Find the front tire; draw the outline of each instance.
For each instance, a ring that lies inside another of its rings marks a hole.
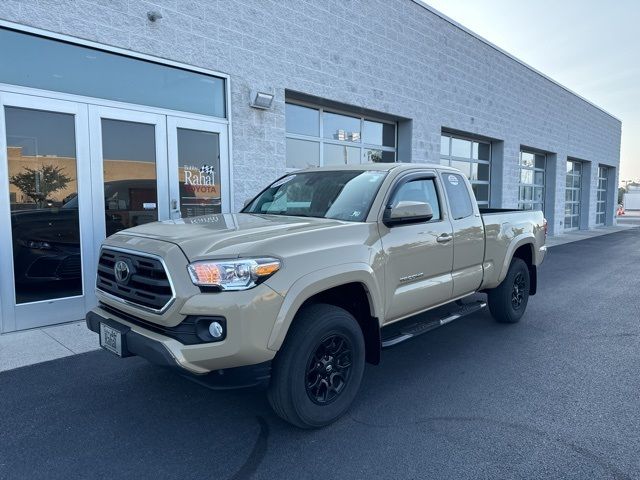
[[[267,393],[268,399],[275,413],[286,421],[300,428],[318,428],[333,423],[347,411],[358,392],[364,370],[365,356],[365,346],[361,330],[355,318],[347,311],[334,305],[316,304],[303,308],[297,315],[282,347],[273,362],[271,380]]]
[[[526,309],[528,301],[530,289],[530,279],[528,266],[521,258],[514,258],[512,261],[506,276],[502,283],[497,287],[488,292],[488,303],[490,311],[495,320],[501,323],[516,323],[521,319]]]

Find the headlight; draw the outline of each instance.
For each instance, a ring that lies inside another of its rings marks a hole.
[[[194,284],[198,286],[212,287],[216,287],[222,290],[246,290],[254,287],[279,270],[281,264],[279,260],[272,258],[254,258],[252,259],[242,259],[223,261],[199,261],[188,265],[188,270]]]

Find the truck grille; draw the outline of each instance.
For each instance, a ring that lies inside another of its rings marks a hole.
[[[118,300],[155,313],[162,313],[173,302],[174,294],[170,280],[162,262],[157,257],[121,250],[115,250],[104,248],[101,253],[98,266],[97,279],[97,289],[113,297]],[[120,278],[116,278],[116,265],[119,262],[126,264],[127,275],[120,274]]]

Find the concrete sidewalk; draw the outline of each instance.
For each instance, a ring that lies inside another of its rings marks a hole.
[[[0,335],[0,372],[73,355],[99,349],[99,342],[98,335],[86,328],[84,321],[80,321],[48,327]],[[577,241],[640,227],[640,212],[636,215],[628,215],[618,226],[601,228],[585,231],[578,231],[547,238],[547,245],[551,247]]]
[[[0,372],[3,371],[73,355],[86,352],[100,348],[97,334],[88,330],[84,321],[80,321],[54,326],[28,330],[0,335]]]
[[[631,219],[624,219],[621,223],[618,219],[618,225],[607,227],[600,227],[589,230],[579,230],[548,237],[546,243],[548,247],[556,246],[600,236],[627,230],[631,228],[636,228],[640,227],[640,217],[637,217],[637,220]]]

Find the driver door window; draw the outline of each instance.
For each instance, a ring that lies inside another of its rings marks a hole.
[[[440,205],[435,184],[433,178],[420,179],[413,180],[402,185],[395,194],[392,203],[394,206],[403,201],[414,201],[418,202],[429,203],[433,212],[433,216],[430,222],[439,221],[441,217]]]

